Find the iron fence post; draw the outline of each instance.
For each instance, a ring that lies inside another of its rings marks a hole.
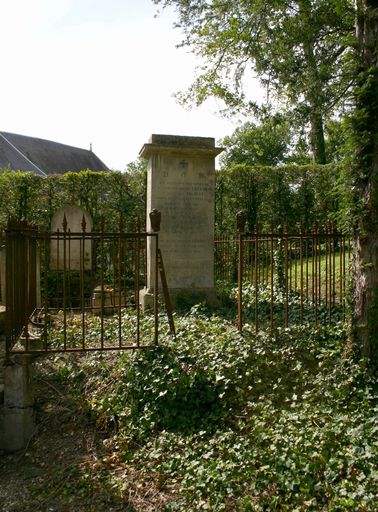
[[[237,229],[239,234],[238,247],[238,317],[237,324],[239,332],[241,333],[243,328],[243,270],[244,270],[243,265],[244,256],[243,251],[243,243],[244,235],[246,220],[246,212],[240,210],[236,216]]]
[[[158,328],[159,324],[158,315],[158,287],[159,257],[158,252],[159,248],[158,233],[160,230],[161,216],[161,212],[154,208],[149,214],[151,226],[152,231],[154,232],[155,240],[155,246],[154,279],[154,295],[153,300],[154,322],[154,344],[157,345],[158,343]]]

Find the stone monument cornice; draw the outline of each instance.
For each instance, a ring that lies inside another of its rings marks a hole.
[[[220,154],[225,148],[215,147],[215,139],[211,137],[183,136],[160,134],[152,134],[148,142],[142,148],[139,154],[140,157],[148,159],[155,154],[175,155],[193,157],[208,157],[213,158]]]
[[[146,143],[142,148],[139,153],[139,157],[147,159],[156,154],[163,154],[186,156],[211,157],[215,157],[221,153],[225,149],[218,147],[209,148],[189,147],[191,146],[185,147],[170,146],[150,143]]]

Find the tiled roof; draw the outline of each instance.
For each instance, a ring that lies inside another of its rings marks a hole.
[[[74,147],[42,139],[21,135],[4,132],[0,132],[0,168],[4,168],[8,167],[13,170],[30,171],[40,175],[53,174],[62,174],[69,171],[76,172],[88,169],[94,171],[108,170],[108,168],[92,151]]]

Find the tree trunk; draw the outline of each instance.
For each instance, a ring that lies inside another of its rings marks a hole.
[[[314,162],[320,164],[326,164],[326,154],[324,133],[322,107],[323,101],[322,81],[319,75],[318,65],[314,50],[315,38],[311,30],[308,30],[303,36],[303,48],[307,69],[308,82],[306,98],[310,108],[310,144]],[[307,0],[298,0],[299,10],[302,18],[307,20],[307,26],[311,28],[311,8],[312,10],[311,2]]]
[[[353,171],[358,215],[354,237],[353,274],[352,286],[353,300],[353,341],[360,354],[367,360],[373,373],[378,373],[378,69],[377,65],[378,33],[378,20],[376,4],[376,0],[359,0],[357,7],[357,18],[356,35],[358,51],[358,61],[356,99],[356,106],[354,118],[355,146],[356,151],[355,166]]]
[[[317,112],[315,107],[310,116],[311,130],[311,145],[313,156],[314,162],[318,164],[326,164],[326,154],[324,134],[323,121],[322,115]]]

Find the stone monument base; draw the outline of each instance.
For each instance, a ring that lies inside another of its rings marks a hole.
[[[214,288],[183,289],[178,289],[170,288],[169,293],[173,309],[174,307],[191,307],[204,301],[209,307],[215,307],[219,305],[219,301]],[[140,303],[143,310],[148,310],[153,308],[153,292],[145,288],[146,289],[141,290],[139,295]],[[162,293],[159,289],[159,298],[162,297]]]
[[[152,292],[146,288],[143,289],[139,291],[139,303],[142,308],[143,311],[153,310],[153,292]]]
[[[111,315],[121,306],[125,305],[125,300],[123,292],[120,293],[118,289],[114,288],[113,286],[105,285],[104,287],[98,286],[94,289],[92,297],[92,310],[93,314],[100,316],[102,314],[107,315]]]

